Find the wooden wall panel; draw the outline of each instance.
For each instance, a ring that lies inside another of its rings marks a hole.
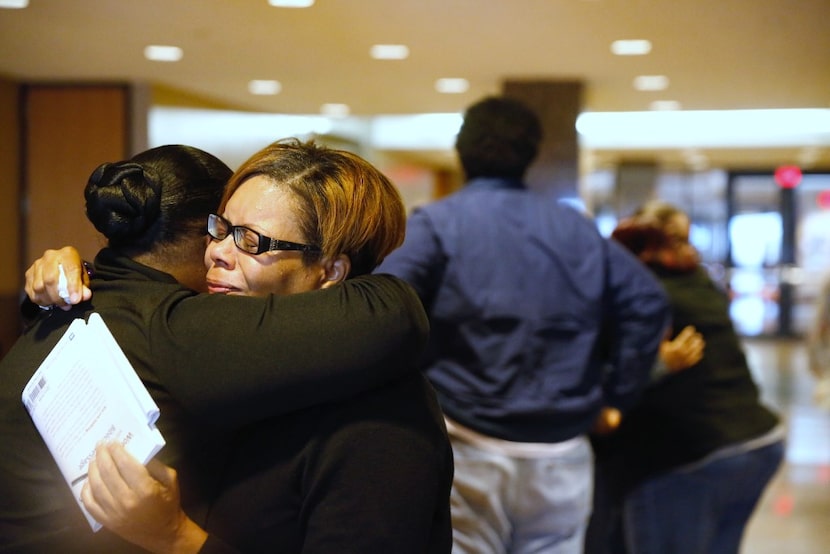
[[[22,285],[20,189],[21,188],[20,153],[19,85],[12,81],[0,79],[0,200],[0,235],[3,239],[3,260],[0,264],[0,357],[2,357],[17,337],[20,330],[20,322],[18,307]]]
[[[24,88],[24,187],[28,209],[24,222],[24,262],[26,266],[46,249],[70,244],[79,248],[84,259],[92,259],[103,244],[102,237],[87,220],[84,211],[83,189],[90,174],[101,162],[122,160],[129,157],[129,88],[121,85],[31,85]]]

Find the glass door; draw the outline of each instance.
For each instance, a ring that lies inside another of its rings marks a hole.
[[[784,224],[781,208],[781,189],[774,181],[772,174],[754,175],[740,174],[731,176],[727,187],[728,235],[727,285],[731,298],[730,312],[737,331],[744,336],[775,335],[781,334],[782,294],[780,270],[784,248]]]
[[[732,298],[731,312],[738,331],[745,336],[773,335],[784,336],[803,336],[808,330],[815,316],[814,304],[822,283],[830,274],[830,173],[805,174],[798,185],[792,188],[782,188],[775,181],[773,173],[730,174],[727,190],[729,248],[728,267],[728,284]]]

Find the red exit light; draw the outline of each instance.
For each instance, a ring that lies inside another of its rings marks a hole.
[[[781,166],[776,169],[774,175],[776,183],[783,188],[794,188],[801,182],[802,176],[802,172],[798,166],[790,165],[788,166]]]

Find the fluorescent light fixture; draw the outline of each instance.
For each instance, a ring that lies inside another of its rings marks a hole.
[[[458,113],[428,113],[412,115],[393,115],[377,116],[373,118],[371,130],[371,144],[378,149],[401,150],[450,150],[454,147],[455,139],[463,121],[463,116]]]
[[[274,7],[291,8],[306,8],[310,7],[314,4],[314,0],[269,0],[268,4]]]
[[[656,100],[650,103],[650,110],[663,111],[678,110],[682,108],[680,102],[673,100]]]
[[[330,133],[333,127],[331,119],[317,115],[291,115],[170,107],[150,107],[148,118],[148,143],[150,147],[166,144],[187,144],[203,149],[216,155],[232,168],[238,167],[254,152],[271,143],[278,137],[296,137],[302,139]]]
[[[435,88],[439,93],[454,94],[465,93],[469,88],[469,82],[463,78],[441,78],[435,81]]]
[[[613,54],[621,56],[644,55],[650,53],[652,45],[650,41],[642,39],[637,39],[635,40],[617,40],[611,43],[611,50]]]
[[[669,78],[663,75],[640,75],[635,78],[633,82],[634,88],[641,91],[658,91],[665,90],[669,85]]]
[[[371,47],[370,52],[371,57],[375,59],[406,59],[409,55],[409,50],[406,45],[390,44],[376,44]]]
[[[609,112],[586,112],[579,115],[575,124],[580,137],[580,145],[585,148],[604,149],[628,148],[635,149],[767,147],[779,147],[813,145],[830,145],[830,109],[808,109],[685,110],[673,111]]]
[[[28,5],[28,0],[0,0],[0,8],[4,8],[17,9],[26,8]]]
[[[183,56],[183,52],[181,48],[173,46],[151,45],[144,48],[144,54],[147,59],[152,61],[173,62],[181,60]]]
[[[251,94],[258,95],[275,95],[280,93],[282,89],[282,86],[280,82],[275,80],[251,80],[248,84],[248,90]]]
[[[320,111],[321,114],[329,117],[333,117],[337,118],[346,117],[350,114],[350,109],[348,105],[341,103],[326,103],[321,106]]]

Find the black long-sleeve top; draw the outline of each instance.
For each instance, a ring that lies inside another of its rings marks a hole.
[[[773,430],[779,422],[779,417],[760,401],[758,389],[754,381],[743,350],[729,315],[729,300],[700,266],[693,271],[674,271],[654,265],[653,270],[667,291],[672,309],[672,329],[676,335],[687,325],[694,325],[705,340],[704,356],[696,365],[666,376],[647,388],[637,406],[624,416],[620,427],[611,437],[599,438],[595,444],[600,458],[616,457],[620,471],[619,484],[626,489],[651,476],[695,462],[720,449],[760,437]]]
[[[230,437],[246,426],[296,410],[344,398],[416,372],[412,363],[426,342],[428,324],[419,299],[407,284],[390,276],[370,276],[351,279],[336,287],[296,295],[259,298],[198,294],[178,284],[170,275],[137,263],[106,248],[96,258],[92,300],[68,311],[53,310],[27,329],[0,364],[0,552],[127,552],[131,547],[105,530],[93,535],[24,407],[20,395],[26,382],[75,318],[99,312],[161,410],[158,426],[167,442],[157,458],[180,471],[183,507],[199,524],[204,522],[207,503],[216,495],[218,478],[227,463],[232,444]]]

